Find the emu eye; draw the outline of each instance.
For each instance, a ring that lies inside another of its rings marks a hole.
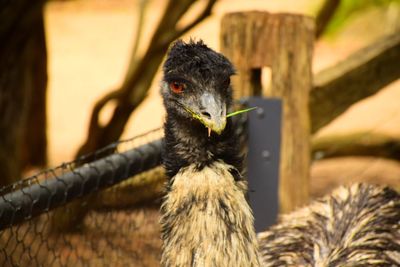
[[[172,91],[173,92],[177,94],[179,94],[183,92],[185,90],[186,86],[184,83],[176,82],[171,82],[169,85],[169,86]]]

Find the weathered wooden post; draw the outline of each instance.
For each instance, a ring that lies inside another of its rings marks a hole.
[[[283,99],[283,113],[279,194],[280,210],[283,214],[307,203],[309,198],[310,128],[308,106],[309,94],[312,84],[311,64],[313,51],[314,33],[314,21],[310,18],[305,16],[292,14],[272,14],[265,12],[248,12],[232,13],[225,16],[222,21],[221,34],[221,50],[236,66],[238,75],[232,80],[237,90],[235,97],[243,97],[255,95],[260,95]],[[271,71],[271,84],[268,92],[262,90],[261,81],[261,74],[264,67],[269,67]]]

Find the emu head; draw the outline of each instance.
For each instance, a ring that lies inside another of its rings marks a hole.
[[[220,135],[226,125],[226,114],[232,102],[232,90],[230,84],[230,76],[234,74],[234,69],[231,63],[222,55],[208,48],[202,41],[185,43],[179,40],[173,44],[169,51],[163,70],[164,74],[161,87],[161,91],[166,109],[168,114],[195,121],[204,125],[208,130],[209,134],[213,131]]]

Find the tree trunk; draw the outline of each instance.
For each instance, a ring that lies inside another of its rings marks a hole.
[[[28,107],[27,119],[24,126],[23,133],[24,134],[22,152],[22,168],[33,167],[43,167],[47,165],[47,106],[46,102],[47,82],[47,55],[45,33],[43,13],[37,20],[35,25],[32,25],[32,37],[30,40],[32,61],[31,59],[31,73],[34,74],[31,79],[32,83],[31,89],[33,89]]]
[[[3,40],[0,45],[0,131],[1,135],[0,142],[0,186],[11,183],[20,178],[22,168],[30,157],[28,157],[32,142],[26,140],[32,138],[29,132],[41,133],[42,145],[46,143],[45,132],[39,127],[44,127],[45,122],[43,96],[45,96],[46,76],[46,53],[43,23],[43,1],[20,0],[11,2],[2,8],[0,15],[2,19],[0,27],[0,39]],[[36,118],[43,116],[42,123],[31,122],[32,116],[28,115],[31,110],[35,109],[32,103],[35,98],[41,99],[42,111]],[[44,148],[37,148],[35,159],[46,159]],[[26,157],[23,163],[23,150]]]

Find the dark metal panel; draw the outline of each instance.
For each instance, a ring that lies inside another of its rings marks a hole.
[[[275,223],[278,212],[278,195],[279,173],[280,154],[281,132],[282,106],[281,101],[277,99],[268,99],[256,97],[252,97],[247,100],[248,106],[251,107],[258,106],[257,110],[248,113],[248,144],[247,167],[247,172],[249,187],[249,199],[255,218],[255,226],[256,232],[263,231],[267,227]]]

